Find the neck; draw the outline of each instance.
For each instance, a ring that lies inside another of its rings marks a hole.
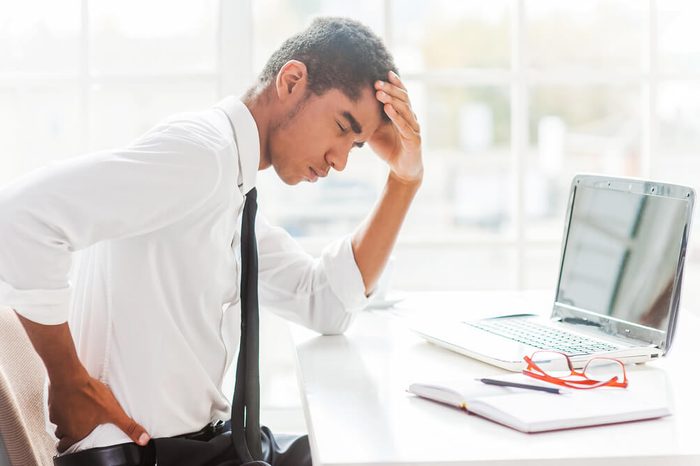
[[[243,98],[243,102],[251,113],[256,123],[259,135],[260,151],[260,157],[259,170],[263,170],[267,168],[271,165],[270,156],[268,150],[268,139],[270,124],[272,117],[270,105],[269,87],[261,88],[257,86],[247,91]]]

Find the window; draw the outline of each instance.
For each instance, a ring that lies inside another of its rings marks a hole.
[[[132,0],[113,5],[107,1],[71,0],[59,3],[46,0],[36,0],[31,2],[10,2],[0,12],[0,42],[7,45],[0,48],[0,149],[4,155],[0,160],[0,183],[4,184],[20,174],[52,161],[90,151],[126,144],[170,113],[206,107],[218,98],[218,38],[217,25],[218,1],[182,2],[153,1],[146,4]]]

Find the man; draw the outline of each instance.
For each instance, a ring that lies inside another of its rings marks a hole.
[[[304,31],[286,41],[271,57],[254,86],[239,100],[231,96],[210,110],[172,116],[124,149],[91,154],[40,170],[0,190],[0,301],[14,308],[49,373],[49,415],[57,430],[59,456],[55,464],[155,464],[216,464],[240,464],[251,460],[229,425],[217,421],[231,418],[234,424],[255,422],[255,407],[240,405],[238,413],[221,391],[224,374],[233,361],[237,340],[258,337],[239,333],[240,304],[238,246],[241,242],[238,220],[246,197],[254,200],[256,172],[272,167],[284,183],[311,182],[345,168],[351,148],[367,143],[390,168],[386,185],[375,208],[355,233],[329,246],[318,260],[307,256],[284,231],[259,218],[256,224],[261,302],[287,318],[326,334],[342,333],[349,325],[353,312],[362,309],[382,273],[406,213],[423,177],[420,130],[406,90],[382,41],[360,23],[342,18],[319,18]],[[263,427],[261,458],[275,465],[310,465],[307,438],[276,437]],[[73,252],[83,250],[73,287],[67,282]],[[239,359],[237,379],[253,370]]]

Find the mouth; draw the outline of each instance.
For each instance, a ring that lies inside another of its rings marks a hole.
[[[313,183],[317,181],[319,176],[317,172],[311,167],[309,165],[308,170],[308,175],[306,178],[309,182]]]
[[[327,176],[328,175],[328,171],[323,171],[313,168],[315,167],[309,166],[309,172],[308,181],[313,183],[313,182],[317,182],[318,178],[323,178]]]

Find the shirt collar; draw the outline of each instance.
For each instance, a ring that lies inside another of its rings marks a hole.
[[[227,116],[233,128],[234,140],[238,150],[239,175],[238,182],[238,186],[242,194],[244,195],[255,186],[260,158],[260,150],[259,135],[257,125],[252,115],[249,110],[239,98],[234,96],[228,96],[215,106],[222,110]]]

